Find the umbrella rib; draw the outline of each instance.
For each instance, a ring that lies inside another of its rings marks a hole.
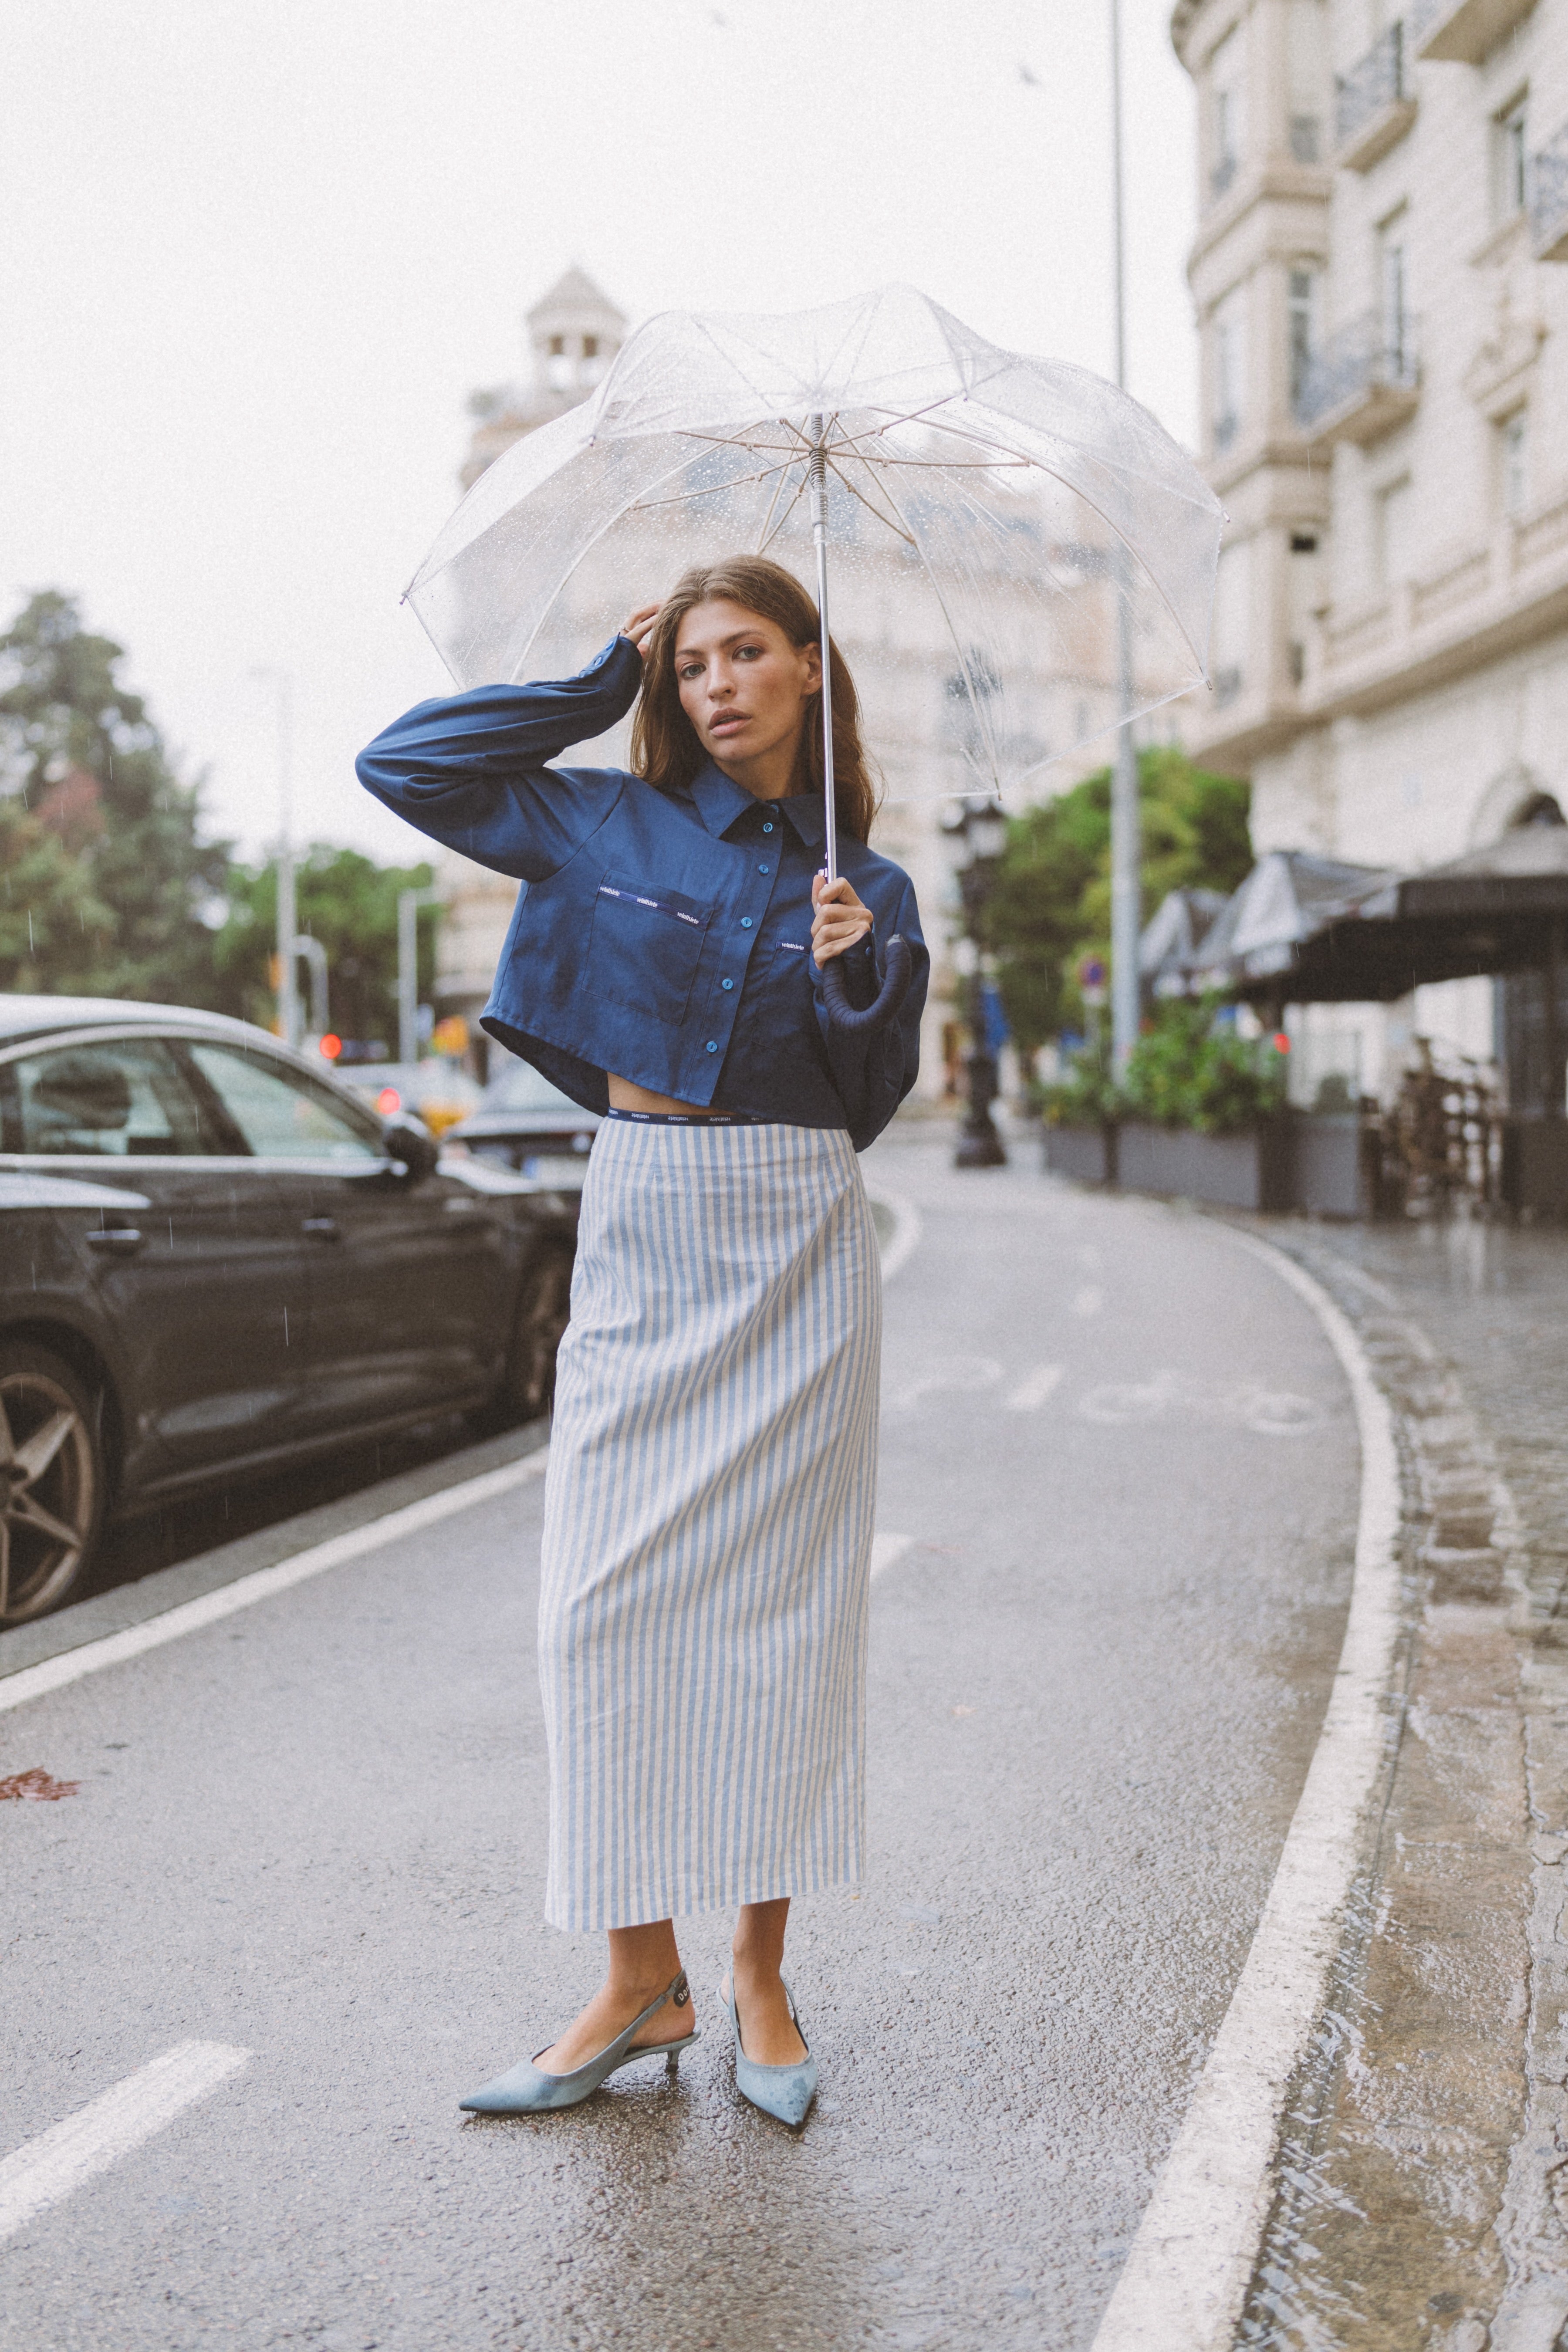
[[[788,505],[775,525],[773,520],[788,475],[789,467],[779,469],[780,476],[755,551],[760,555],[765,553],[773,539],[783,527],[789,515],[807,487],[808,478],[804,473]]]
[[[857,500],[878,520],[918,552],[918,548],[911,533],[903,526],[895,510],[893,515],[882,513],[847,477],[837,464],[829,459],[829,469]]]

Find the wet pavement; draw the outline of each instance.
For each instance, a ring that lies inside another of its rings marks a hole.
[[[703,1917],[682,1929],[704,2036],[673,2084],[648,2066],[565,2117],[465,2123],[455,2097],[545,2040],[594,1979],[595,1947],[540,1925],[545,1783],[532,1645],[540,1486],[519,1487],[159,1650],[0,1716],[0,1778],[36,1769],[79,1793],[0,1807],[7,1916],[5,2149],[16,2149],[188,2037],[250,2053],[224,2084],[0,2248],[0,2330],[58,2351],[210,2347],[668,2347],[1087,2346],[1247,1951],[1315,1739],[1342,1628],[1357,1495],[1357,1442],[1342,1376],[1310,1309],[1220,1227],[1153,1203],[1101,1200],[1046,1183],[1033,1165],[955,1176],[942,1139],[914,1129],[868,1154],[868,1177],[919,1212],[921,1238],[888,1288],[883,1463],[870,1676],[872,1874],[864,1890],[797,1906],[788,1967],[823,2074],[820,2103],[798,2140],[738,2102],[713,2000],[726,1923]]]
[[[1406,1495],[1405,1640],[1400,1686],[1393,1693],[1382,1830],[1353,1908],[1313,2059],[1295,2090],[1279,2157],[1278,2192],[1240,2341],[1279,2347],[1442,2347],[1442,2352],[1556,2352],[1568,2328],[1568,1947],[1561,1932],[1568,1890],[1568,1631],[1563,1601],[1568,1561],[1568,1234],[1461,1223],[1351,1229],[1271,1223],[1264,1229],[1324,1281],[1356,1324],[1400,1421]]]

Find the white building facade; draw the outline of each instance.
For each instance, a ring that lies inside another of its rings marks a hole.
[[[1252,778],[1255,847],[1299,848],[1405,870],[1444,863],[1523,823],[1561,823],[1568,787],[1568,0],[1415,0],[1402,16],[1382,0],[1179,0],[1172,34],[1200,104],[1200,226],[1189,268],[1201,331],[1205,466],[1230,516],[1216,598],[1211,705],[1190,719],[1189,750],[1206,764]],[[1413,1032],[1519,1076],[1510,1034],[1528,1014],[1528,982],[1451,982],[1388,1010],[1318,1007],[1301,1020],[1301,1075],[1337,1072],[1369,1091],[1391,1091]]]

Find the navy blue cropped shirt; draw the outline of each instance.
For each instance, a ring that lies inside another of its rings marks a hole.
[[[914,979],[896,1024],[866,1038],[830,1026],[810,943],[812,877],[822,867],[825,815],[815,793],[764,803],[710,762],[685,792],[664,791],[625,771],[558,768],[544,764],[570,745],[598,735],[627,711],[641,686],[641,657],[629,640],[618,636],[579,677],[561,683],[486,687],[417,706],[375,739],[356,762],[362,783],[423,833],[523,884],[482,1026],[591,1111],[608,1108],[606,1073],[701,1108],[809,1127],[847,1129],[858,1150],[879,1133],[914,1082],[929,965],[911,884],[901,869],[856,840],[841,840],[840,868],[874,918],[874,934],[844,958],[850,1001],[869,1003],[881,979],[879,944],[900,933],[914,952]]]

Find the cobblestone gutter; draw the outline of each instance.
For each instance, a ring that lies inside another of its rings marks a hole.
[[[1317,1276],[1352,1320],[1398,1416],[1405,1494],[1406,1640],[1393,1709],[1384,1805],[1311,2057],[1291,2097],[1279,2155],[1277,2194],[1237,2342],[1278,2347],[1428,2347],[1444,2352],[1568,2352],[1568,1240],[1469,1228],[1346,1232],[1272,1223],[1253,1227]]]

